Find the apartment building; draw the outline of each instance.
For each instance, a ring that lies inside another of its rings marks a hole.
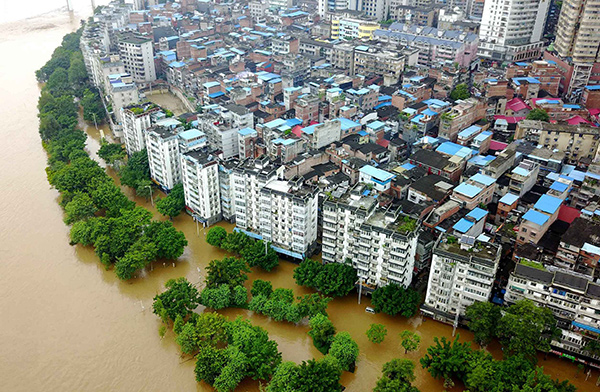
[[[524,161],[520,162],[518,166],[514,168],[511,172],[509,186],[509,191],[521,197],[533,188],[532,187],[536,184],[539,173],[540,166],[538,163],[525,159]]]
[[[184,153],[180,155],[181,178],[183,183],[186,207],[187,211],[197,220],[206,225],[212,225],[222,219],[220,187],[219,180],[219,165],[216,155],[196,150]]]
[[[566,157],[572,162],[576,162],[583,158],[592,159],[596,156],[600,142],[600,129],[583,124],[576,125],[560,124],[554,124],[545,122],[529,120],[522,120],[518,125],[515,134],[515,139],[523,139],[534,142],[552,150],[558,150],[565,153]]]
[[[130,155],[134,153],[142,150],[146,147],[146,143],[144,133],[146,129],[150,128],[153,122],[153,114],[160,111],[160,107],[152,103],[148,102],[147,103],[128,106],[121,109],[123,137],[125,144],[127,153]]]
[[[341,139],[341,121],[336,119],[337,120],[331,120],[324,123],[316,124],[303,128],[302,129],[302,136],[307,139],[309,147],[312,149],[319,149],[338,141]]]
[[[128,34],[121,37],[119,41],[119,51],[120,57],[123,62],[125,69],[133,78],[136,83],[144,84],[156,80],[156,73],[154,61],[153,44],[152,39],[131,34]]]
[[[467,236],[455,237],[447,235],[441,235],[434,247],[425,301],[420,309],[424,314],[437,320],[445,322],[454,322],[456,316],[464,317],[467,307],[476,302],[487,302],[490,298],[501,255],[501,247],[494,243],[481,242],[473,237]]]
[[[178,132],[176,128],[159,125],[153,125],[144,132],[145,140],[148,156],[148,161],[152,180],[163,189],[168,191],[173,188],[176,184],[181,183],[181,164]]]
[[[316,188],[303,185],[304,178],[299,175],[289,180],[274,180],[267,183],[260,191],[260,224],[258,230],[263,240],[268,242],[279,252],[300,260],[311,255],[316,247],[317,233],[318,195]]]
[[[219,172],[218,176],[219,180],[221,209],[223,219],[231,223],[235,223],[235,213],[234,188],[232,180],[232,176],[234,169],[241,163],[236,159],[231,159],[227,160],[219,160]]]
[[[451,199],[463,205],[464,208],[471,210],[481,204],[485,205],[489,204],[492,200],[496,184],[496,179],[480,173],[477,173],[469,178],[468,180],[458,185],[452,192]]]
[[[564,200],[545,194],[534,204],[533,208],[529,209],[523,216],[518,229],[516,241],[518,245],[526,244],[530,243],[537,244],[547,231],[552,223],[554,223],[558,217],[559,210]]]
[[[456,142],[459,132],[465,129],[474,123],[484,118],[486,114],[486,103],[475,98],[470,98],[463,100],[458,100],[449,112],[442,114],[440,118],[439,131],[439,136],[454,142]]]
[[[558,352],[578,357],[587,361],[592,360],[596,362],[600,360],[600,356],[593,355],[584,349],[590,341],[597,341],[600,334],[600,285],[593,282],[591,277],[565,270],[561,270],[554,267],[538,265],[538,268],[520,263],[510,275],[506,289],[505,299],[510,305],[522,299],[528,299],[532,301],[538,306],[550,309],[557,320],[557,327],[563,332],[559,338],[551,342],[552,349]]]
[[[222,152],[223,159],[229,159],[239,154],[239,130],[247,128],[254,128],[254,118],[252,113],[242,106],[234,104],[229,104],[207,113],[200,118],[198,126],[202,131],[206,133],[210,147],[214,150],[218,150]]]
[[[573,62],[577,64],[581,63],[588,64],[599,61],[599,57],[600,42],[597,38],[597,33],[600,22],[597,17],[597,11],[600,6],[600,1],[596,0],[587,1],[577,0],[567,0],[563,4],[559,18],[556,33],[556,39],[554,44],[554,48],[561,57],[571,57]]]
[[[357,184],[353,189],[336,189],[323,204],[323,263],[340,262],[350,259],[367,291],[370,291],[377,287],[393,283],[408,287],[412,281],[419,230],[419,222],[401,213],[399,208],[384,209],[377,207],[376,194],[371,194],[365,184]]]
[[[364,39],[369,40],[373,38],[373,32],[379,28],[379,23],[374,20],[348,18],[334,19],[331,20],[331,38],[335,40],[340,39],[346,39],[350,40],[355,39]]]
[[[387,29],[378,29],[373,34],[375,39],[379,41],[398,44],[412,48],[418,49],[418,63],[425,66],[438,65],[443,63],[447,63],[451,64],[456,63],[463,67],[468,67],[476,56],[479,43],[479,39],[477,35],[470,32],[454,30],[444,30],[431,27],[424,27],[395,22]]]
[[[398,51],[379,47],[372,45],[358,45],[354,51],[354,66],[353,68],[354,74],[365,75],[377,75],[386,76],[391,79],[394,84],[398,82],[406,65],[406,57]]]
[[[479,36],[480,41],[478,52],[481,57],[497,61],[518,61],[539,58],[543,45],[542,36],[550,2],[545,0],[527,0],[516,2],[511,0],[485,1]]]
[[[557,266],[575,271],[596,278],[599,274],[597,269],[600,258],[600,224],[581,218],[576,218],[571,224],[567,230],[561,237],[555,261]]]

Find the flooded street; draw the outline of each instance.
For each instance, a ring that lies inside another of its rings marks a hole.
[[[127,282],[118,281],[113,271],[106,271],[91,248],[69,246],[69,229],[63,222],[63,213],[57,202],[58,192],[50,187],[45,176],[46,156],[38,137],[37,100],[40,90],[33,73],[48,60],[64,34],[76,30],[81,17],[69,18],[67,14],[55,13],[22,22],[0,25],[0,49],[11,61],[4,61],[0,75],[0,104],[4,124],[0,129],[3,142],[0,176],[4,195],[0,208],[0,345],[0,391],[209,391],[208,385],[195,383],[194,362],[181,359],[171,331],[161,340],[158,334],[159,320],[151,311],[152,297],[161,291],[168,279],[185,276],[192,282],[199,283],[203,280],[201,273],[211,259],[224,257],[223,252],[206,244],[201,226],[198,235],[196,224],[186,214],[175,218],[174,223],[187,237],[189,245],[176,265],[157,263],[141,277]],[[338,331],[347,330],[359,344],[360,354],[355,374],[344,373],[342,379],[347,391],[371,391],[384,363],[395,357],[407,357],[417,362],[436,336],[451,336],[451,326],[418,317],[408,320],[364,313],[370,301],[364,297],[360,306],[355,294],[330,303],[328,312]],[[321,356],[306,333],[308,326],[276,322],[244,310],[230,309],[222,312],[231,317],[242,315],[268,330],[272,339],[277,341],[284,360],[300,361]],[[576,367],[570,362],[551,356],[539,362],[552,377],[571,380],[581,392],[595,390],[596,371],[586,383],[582,374],[575,379]],[[295,264],[284,261],[272,273],[252,272],[248,285],[256,278],[271,280],[274,287],[292,288],[298,296],[311,291],[295,285],[292,275]],[[405,329],[417,329],[422,338],[421,349],[406,356],[399,347],[398,333]],[[415,385],[422,391],[443,391],[442,382],[433,379],[417,364]],[[389,332],[385,342],[380,345],[369,343],[364,333],[372,322],[385,324]],[[89,152],[94,158],[100,143],[100,132],[92,125],[87,127]],[[237,390],[259,392],[258,382],[246,381]],[[135,198],[130,189],[124,188],[128,195],[159,216],[148,200]],[[468,331],[460,330],[461,340],[469,340],[473,337]],[[492,345],[492,353],[499,359],[502,353],[498,346]],[[229,231],[233,225],[222,224]]]

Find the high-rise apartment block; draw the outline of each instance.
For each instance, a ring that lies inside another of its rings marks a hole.
[[[153,122],[152,115],[160,110],[160,108],[154,104],[147,102],[147,103],[125,107],[121,109],[123,136],[127,153],[130,155],[144,149],[146,145],[144,133],[146,129],[150,128]]]
[[[598,32],[600,28],[600,19],[598,15],[600,4],[600,0],[567,0],[563,2],[556,30],[556,37],[554,48],[560,57],[570,59],[574,67],[572,76],[566,93],[569,95],[579,93],[588,83],[592,74],[593,63],[599,62],[600,41]]]
[[[216,156],[200,151],[191,151],[181,155],[181,162],[180,162],[186,205],[188,211],[194,218],[207,225],[211,225],[221,220],[222,216],[221,209],[219,178],[219,164]]]
[[[338,262],[342,263],[349,259],[357,270],[359,277],[366,287],[384,286],[393,283],[407,287],[412,281],[419,229],[418,221],[401,213],[399,208],[380,209],[376,199],[364,184],[358,184],[352,189],[335,190],[323,206],[323,223],[322,256],[325,263]]]
[[[441,236],[433,249],[433,254],[425,301],[421,308],[423,313],[435,319],[448,322],[453,321],[457,315],[464,316],[467,307],[476,302],[487,302],[490,298],[495,276],[498,269],[501,253],[501,247],[491,243],[480,242],[473,237],[465,236],[458,238],[450,236]]]
[[[485,2],[479,36],[480,40],[478,53],[482,57],[499,61],[517,61],[531,59],[539,57],[543,46],[542,36],[550,2],[549,0],[523,0],[519,1],[507,0],[491,0]]]
[[[123,62],[125,69],[133,78],[135,82],[143,84],[156,80],[156,75],[153,50],[153,43],[151,38],[142,37],[131,34],[120,37],[119,46],[119,51],[120,57]]]

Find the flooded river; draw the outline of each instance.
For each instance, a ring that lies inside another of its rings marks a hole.
[[[187,215],[176,218],[174,224],[188,237],[189,245],[177,266],[156,264],[140,278],[127,282],[119,282],[112,271],[106,271],[90,248],[73,247],[68,244],[68,227],[63,224],[63,213],[57,202],[58,193],[49,186],[45,174],[46,156],[40,144],[36,106],[39,89],[33,73],[47,61],[63,35],[78,28],[79,18],[52,12],[42,18],[0,25],[0,49],[4,59],[0,76],[0,97],[2,146],[0,176],[4,196],[0,205],[0,391],[211,391],[210,387],[194,382],[193,361],[182,360],[170,331],[162,341],[158,335],[159,320],[150,312],[152,297],[161,290],[168,279],[184,276],[194,283],[202,281],[201,271],[210,259],[224,257],[222,252],[206,244],[202,227],[198,236],[196,225]],[[358,306],[355,295],[331,302],[328,312],[337,329],[349,331],[361,348],[355,374],[344,373],[342,380],[348,391],[371,391],[384,363],[395,357],[405,357],[399,345],[398,333],[404,329],[416,329],[422,337],[422,349],[405,356],[417,362],[435,336],[451,336],[450,326],[417,317],[409,320],[365,313],[366,299]],[[222,313],[232,317],[240,314],[251,318],[252,322],[265,328],[277,342],[285,360],[299,361],[321,356],[307,335],[307,326],[273,322],[260,315],[251,315],[249,311],[231,309]],[[582,391],[594,390],[595,373],[587,383],[582,375],[575,379],[576,367],[567,361],[551,357],[540,361],[547,373],[562,379],[569,378]],[[250,281],[258,278],[271,280],[274,287],[287,287],[302,295],[309,291],[295,285],[292,276],[293,264],[284,262],[272,273],[253,272]],[[367,342],[365,330],[374,322],[385,324],[390,334],[382,345]],[[417,365],[416,385],[423,391],[442,391],[441,382],[434,380]],[[100,134],[92,125],[85,130],[89,133],[88,148],[93,157],[99,146]],[[249,381],[239,386],[238,391],[259,391],[258,383]],[[469,331],[460,331],[462,341],[473,338]],[[137,202],[154,211],[149,201],[136,198]],[[502,354],[494,345],[491,350],[497,358]]]

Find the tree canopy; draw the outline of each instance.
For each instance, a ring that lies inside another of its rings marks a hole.
[[[466,317],[468,320],[468,327],[474,334],[475,341],[481,345],[487,345],[496,335],[496,330],[498,323],[502,316],[500,308],[490,302],[476,302],[466,308]]]
[[[469,98],[472,94],[470,93],[467,85],[463,83],[456,85],[454,89],[452,90],[450,94],[450,98],[453,100],[460,100]]]
[[[179,183],[174,186],[169,193],[167,197],[158,200],[156,204],[157,210],[163,215],[167,216],[171,219],[180,214],[185,206],[185,198],[183,184]]]
[[[394,359],[383,365],[382,375],[378,380],[375,388],[372,392],[419,392],[419,390],[410,384],[415,380],[414,371],[415,366],[412,361],[404,359]]]
[[[366,334],[368,338],[372,343],[376,343],[379,344],[383,342],[387,334],[387,330],[384,325],[380,324],[371,324],[369,328],[366,332]]]
[[[420,296],[413,288],[407,288],[394,284],[389,284],[385,286],[377,288],[372,295],[372,303],[376,312],[382,312],[393,316],[399,314],[405,317],[409,318],[413,316],[417,313],[420,302]]]
[[[181,278],[168,280],[164,286],[168,289],[162,293],[155,296],[153,306],[153,312],[159,316],[164,322],[173,321],[179,316],[184,319],[191,315],[199,304],[199,294],[196,288],[186,279],[182,277]]]
[[[311,259],[305,259],[294,271],[294,278],[299,286],[300,285],[314,288],[326,295],[335,297],[347,295],[354,287],[357,280],[357,273],[350,263],[332,263],[324,265]]]
[[[267,392],[338,392],[342,390],[342,386],[339,382],[341,375],[341,369],[332,361],[325,358],[319,361],[312,359],[308,361],[303,361],[299,366],[291,362],[285,362],[278,366],[274,375],[267,388]]]
[[[550,118],[548,113],[544,110],[540,108],[534,108],[527,114],[526,119],[529,120],[535,120],[548,122]]]
[[[215,246],[220,247],[223,241],[227,236],[227,232],[224,228],[217,226],[210,228],[207,233],[206,238],[207,243],[213,246]]]

